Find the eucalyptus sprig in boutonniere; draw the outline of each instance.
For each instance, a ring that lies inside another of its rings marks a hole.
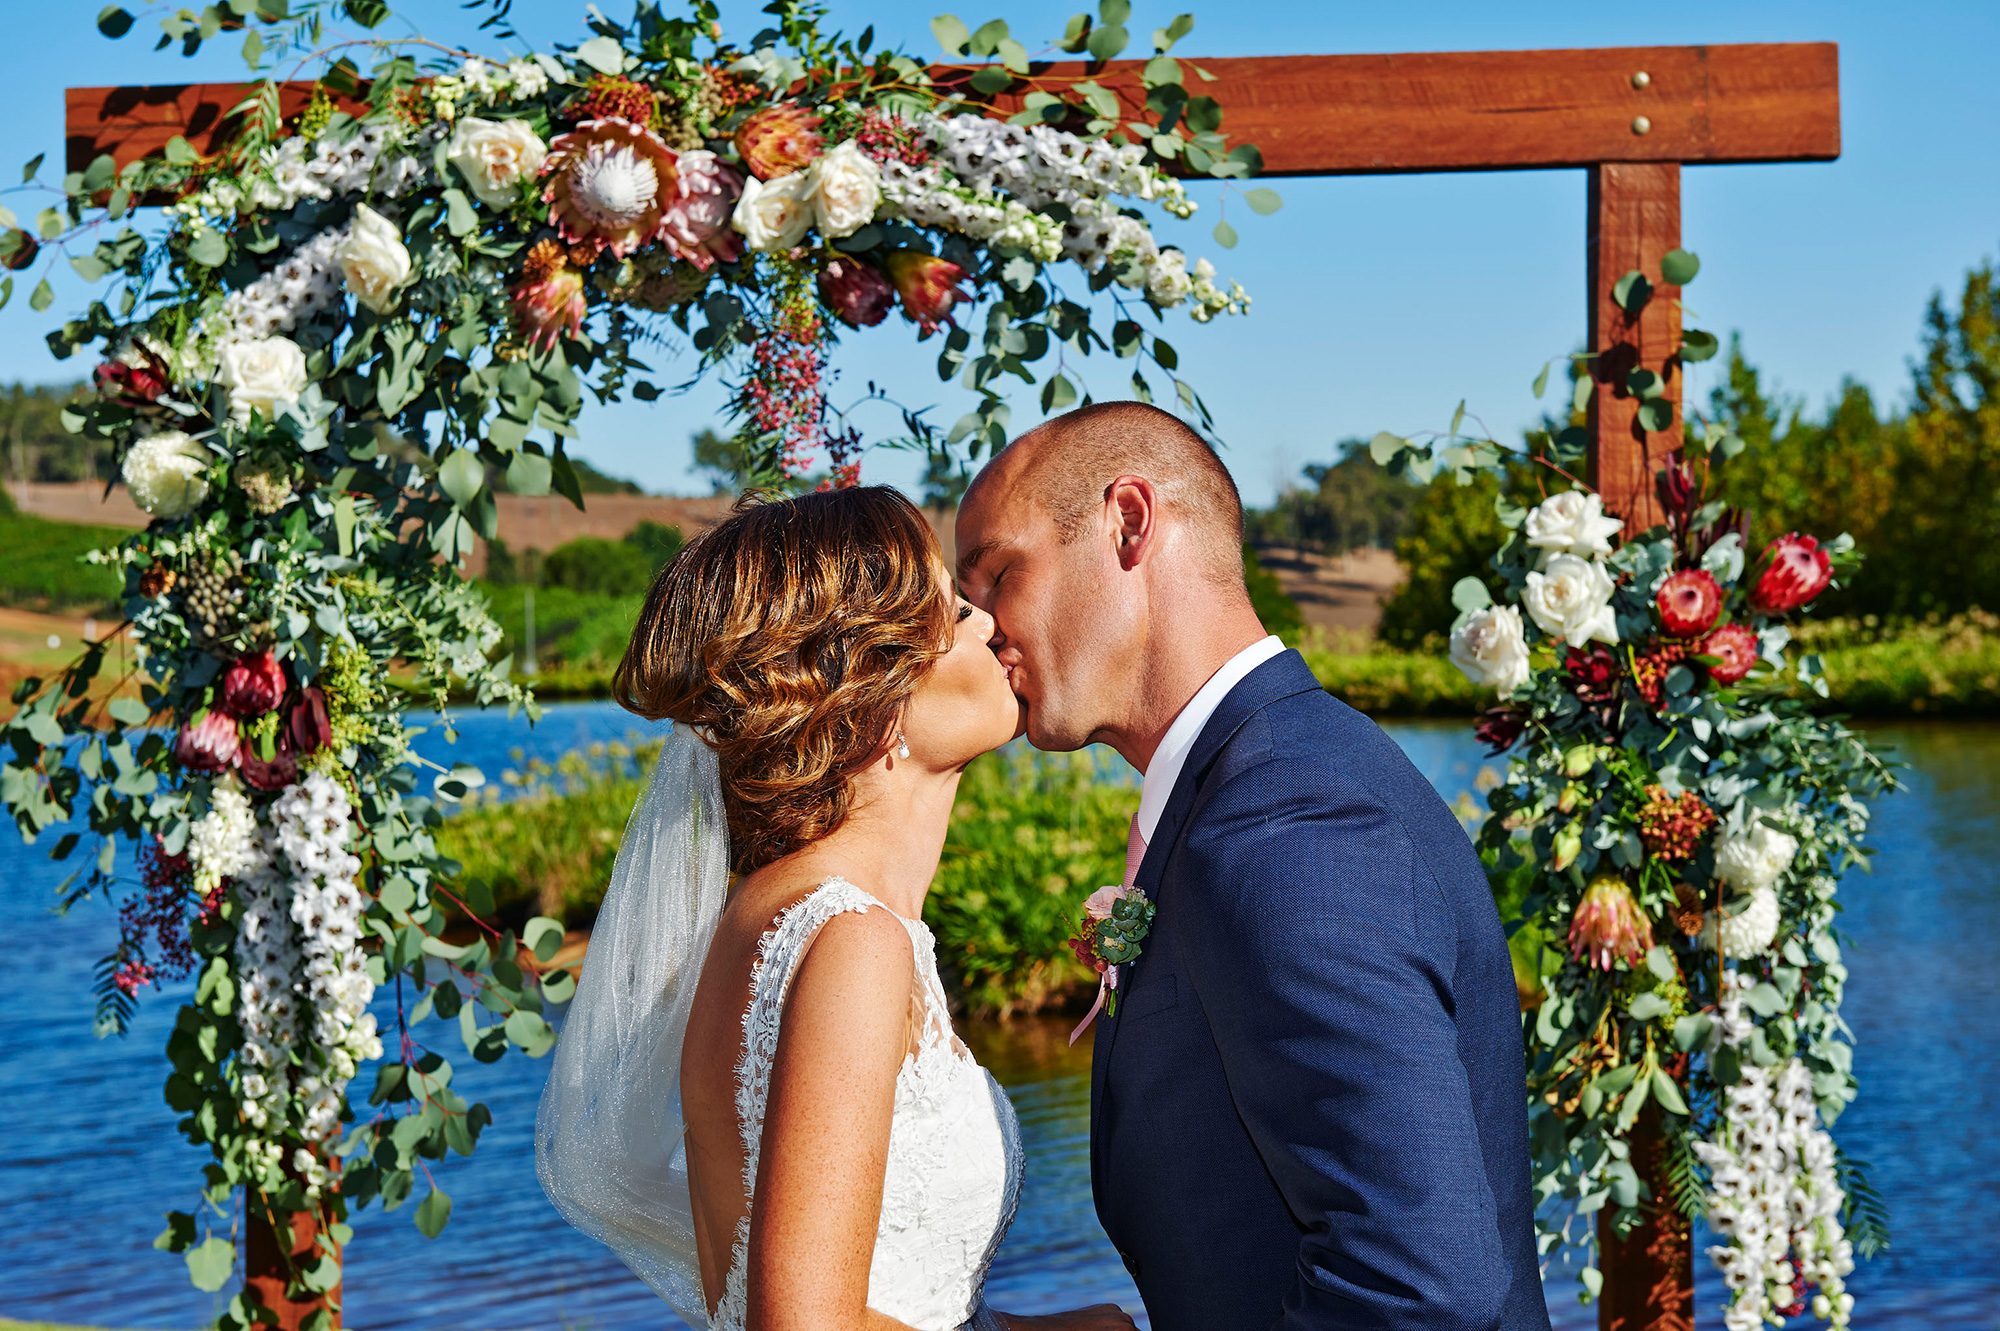
[[[1141,953],[1141,944],[1149,932],[1156,908],[1139,887],[1105,886],[1094,891],[1084,904],[1084,916],[1075,935],[1068,941],[1080,960],[1100,974],[1100,989],[1091,1009],[1070,1035],[1072,1046],[1093,1021],[1100,1010],[1114,1015],[1121,967],[1135,961]]]

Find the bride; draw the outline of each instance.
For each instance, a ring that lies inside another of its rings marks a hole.
[[[1134,1323],[1113,1304],[1042,1317],[999,1314],[983,1303],[983,1278],[1018,1203],[1023,1166],[1018,1127],[1006,1097],[953,1033],[922,912],[964,765],[1018,733],[1020,709],[989,643],[993,620],[952,594],[934,534],[917,509],[893,489],[862,487],[746,505],[689,544],[655,581],[614,683],[619,701],[638,714],[675,722],[650,785],[629,823],[537,1117],[538,1175],[564,1218],[607,1244],[692,1325],[723,1331],[1128,1331]]]

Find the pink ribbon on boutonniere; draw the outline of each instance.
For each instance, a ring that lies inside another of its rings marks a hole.
[[[1115,1011],[1121,964],[1138,956],[1138,944],[1148,931],[1154,910],[1141,889],[1129,885],[1098,888],[1084,903],[1084,919],[1076,936],[1069,940],[1079,959],[1099,972],[1101,985],[1091,1008],[1068,1039],[1072,1047],[1101,1011]],[[1128,902],[1138,903],[1138,908],[1121,912],[1118,908]]]

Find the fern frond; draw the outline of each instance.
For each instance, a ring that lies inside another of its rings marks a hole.
[[[1889,1217],[1886,1202],[1869,1179],[1870,1165],[1848,1155],[1836,1145],[1836,1166],[1838,1182],[1845,1196],[1841,1217],[1843,1227],[1856,1255],[1871,1258],[1890,1249]]]

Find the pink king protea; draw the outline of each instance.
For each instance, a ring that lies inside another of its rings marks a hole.
[[[672,252],[704,272],[717,261],[732,261],[741,254],[741,238],[730,224],[732,212],[743,190],[743,176],[709,150],[691,150],[678,155],[675,187],[662,218],[661,235]]]
[[[1726,685],[1735,683],[1747,676],[1758,659],[1760,647],[1758,636],[1742,624],[1727,624],[1713,631],[1701,644],[1699,651],[1702,656],[1719,658],[1718,664],[1708,667],[1708,675],[1718,684]]]
[[[183,727],[175,742],[175,758],[183,767],[193,771],[219,773],[233,766],[239,754],[240,742],[236,721],[221,710],[210,710],[195,724]]]
[[[1592,878],[1577,908],[1568,935],[1572,957],[1602,970],[1610,970],[1615,960],[1623,959],[1629,966],[1637,966],[1653,945],[1650,922],[1622,878],[1607,874]]]
[[[1805,605],[1825,590],[1832,578],[1831,560],[1815,537],[1791,533],[1772,542],[1765,552],[1763,570],[1749,595],[1752,608],[1766,615],[1783,614]]]
[[[548,181],[542,197],[550,206],[549,219],[567,242],[609,249],[621,259],[659,235],[667,208],[677,193],[677,154],[653,133],[638,124],[616,119],[589,120],[551,142],[542,170]]]
[[[523,263],[521,278],[512,291],[513,312],[519,329],[534,347],[544,350],[552,348],[560,334],[578,337],[587,309],[583,274],[570,266],[562,246],[546,238],[532,246]]]
[[[1668,633],[1676,637],[1692,637],[1705,632],[1715,621],[1721,610],[1721,590],[1714,577],[1704,569],[1682,569],[1668,576],[1655,597],[1662,623]]]

